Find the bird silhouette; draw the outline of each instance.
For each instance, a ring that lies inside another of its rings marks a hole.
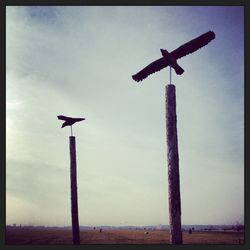
[[[132,75],[133,80],[137,81],[137,82],[141,81],[151,74],[152,74],[168,66],[170,66],[175,69],[175,72],[179,75],[181,75],[184,71],[177,63],[177,59],[179,59],[191,53],[192,53],[206,45],[212,40],[215,38],[215,33],[212,31],[208,31],[202,35],[184,44],[176,49],[170,53],[166,50],[162,49],[161,50],[162,57],[158,59],[151,63],[140,71],[134,75]]]
[[[56,117],[60,120],[64,120],[65,122],[63,123],[61,128],[65,127],[66,126],[71,126],[75,123],[86,119],[84,118],[74,118],[61,115],[60,115]]]

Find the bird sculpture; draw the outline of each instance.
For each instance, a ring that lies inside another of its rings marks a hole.
[[[184,70],[178,65],[177,60],[191,53],[192,53],[206,45],[215,38],[215,33],[212,31],[208,31],[200,36],[184,44],[173,51],[171,52],[166,51],[168,50],[161,49],[161,51],[162,57],[158,59],[151,63],[140,71],[134,75],[132,75],[133,80],[137,81],[138,82],[143,80],[151,74],[152,74],[168,66],[172,67],[175,70],[176,74],[180,75],[183,74]]]
[[[74,118],[61,115],[57,116],[59,120],[64,120],[65,122],[63,123],[61,128],[65,127],[66,126],[71,126],[75,123],[86,119],[84,118]]]

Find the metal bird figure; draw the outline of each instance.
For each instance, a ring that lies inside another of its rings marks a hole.
[[[174,68],[175,72],[179,75],[183,74],[184,70],[178,65],[177,60],[191,53],[192,53],[206,45],[212,40],[215,38],[215,33],[212,31],[208,31],[202,35],[184,44],[173,51],[169,53],[167,50],[161,49],[161,51],[162,57],[151,63],[143,69],[136,74],[132,76],[133,80],[137,81],[138,82],[143,80],[148,76],[168,66]]]
[[[61,115],[57,116],[59,120],[64,120],[65,122],[63,123],[61,128],[65,127],[66,126],[71,126],[75,123],[86,119],[84,118],[73,118]]]
[[[61,128],[65,127],[66,126],[71,126],[71,137],[73,134],[72,129],[72,125],[77,122],[84,120],[86,119],[84,118],[74,118],[61,115],[60,115],[56,117],[60,120],[64,120],[65,122],[63,123]]]

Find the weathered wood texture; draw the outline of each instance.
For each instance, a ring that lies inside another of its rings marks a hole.
[[[73,243],[77,245],[80,244],[79,222],[78,217],[78,206],[77,187],[77,173],[76,154],[76,147],[75,138],[74,136],[70,136],[69,138],[70,146],[70,168],[71,188],[71,211],[72,223]]]
[[[166,86],[166,92],[165,96],[166,100],[166,124],[167,146],[168,170],[168,175],[169,197],[169,212],[170,234],[170,244],[182,244],[182,239],[181,216],[181,208],[180,191],[179,168],[178,144],[177,137],[177,125],[176,110],[176,106],[175,85],[171,84]]]

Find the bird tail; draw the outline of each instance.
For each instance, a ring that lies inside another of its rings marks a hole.
[[[184,73],[184,69],[178,65],[177,65],[174,67],[176,74],[180,75]]]

